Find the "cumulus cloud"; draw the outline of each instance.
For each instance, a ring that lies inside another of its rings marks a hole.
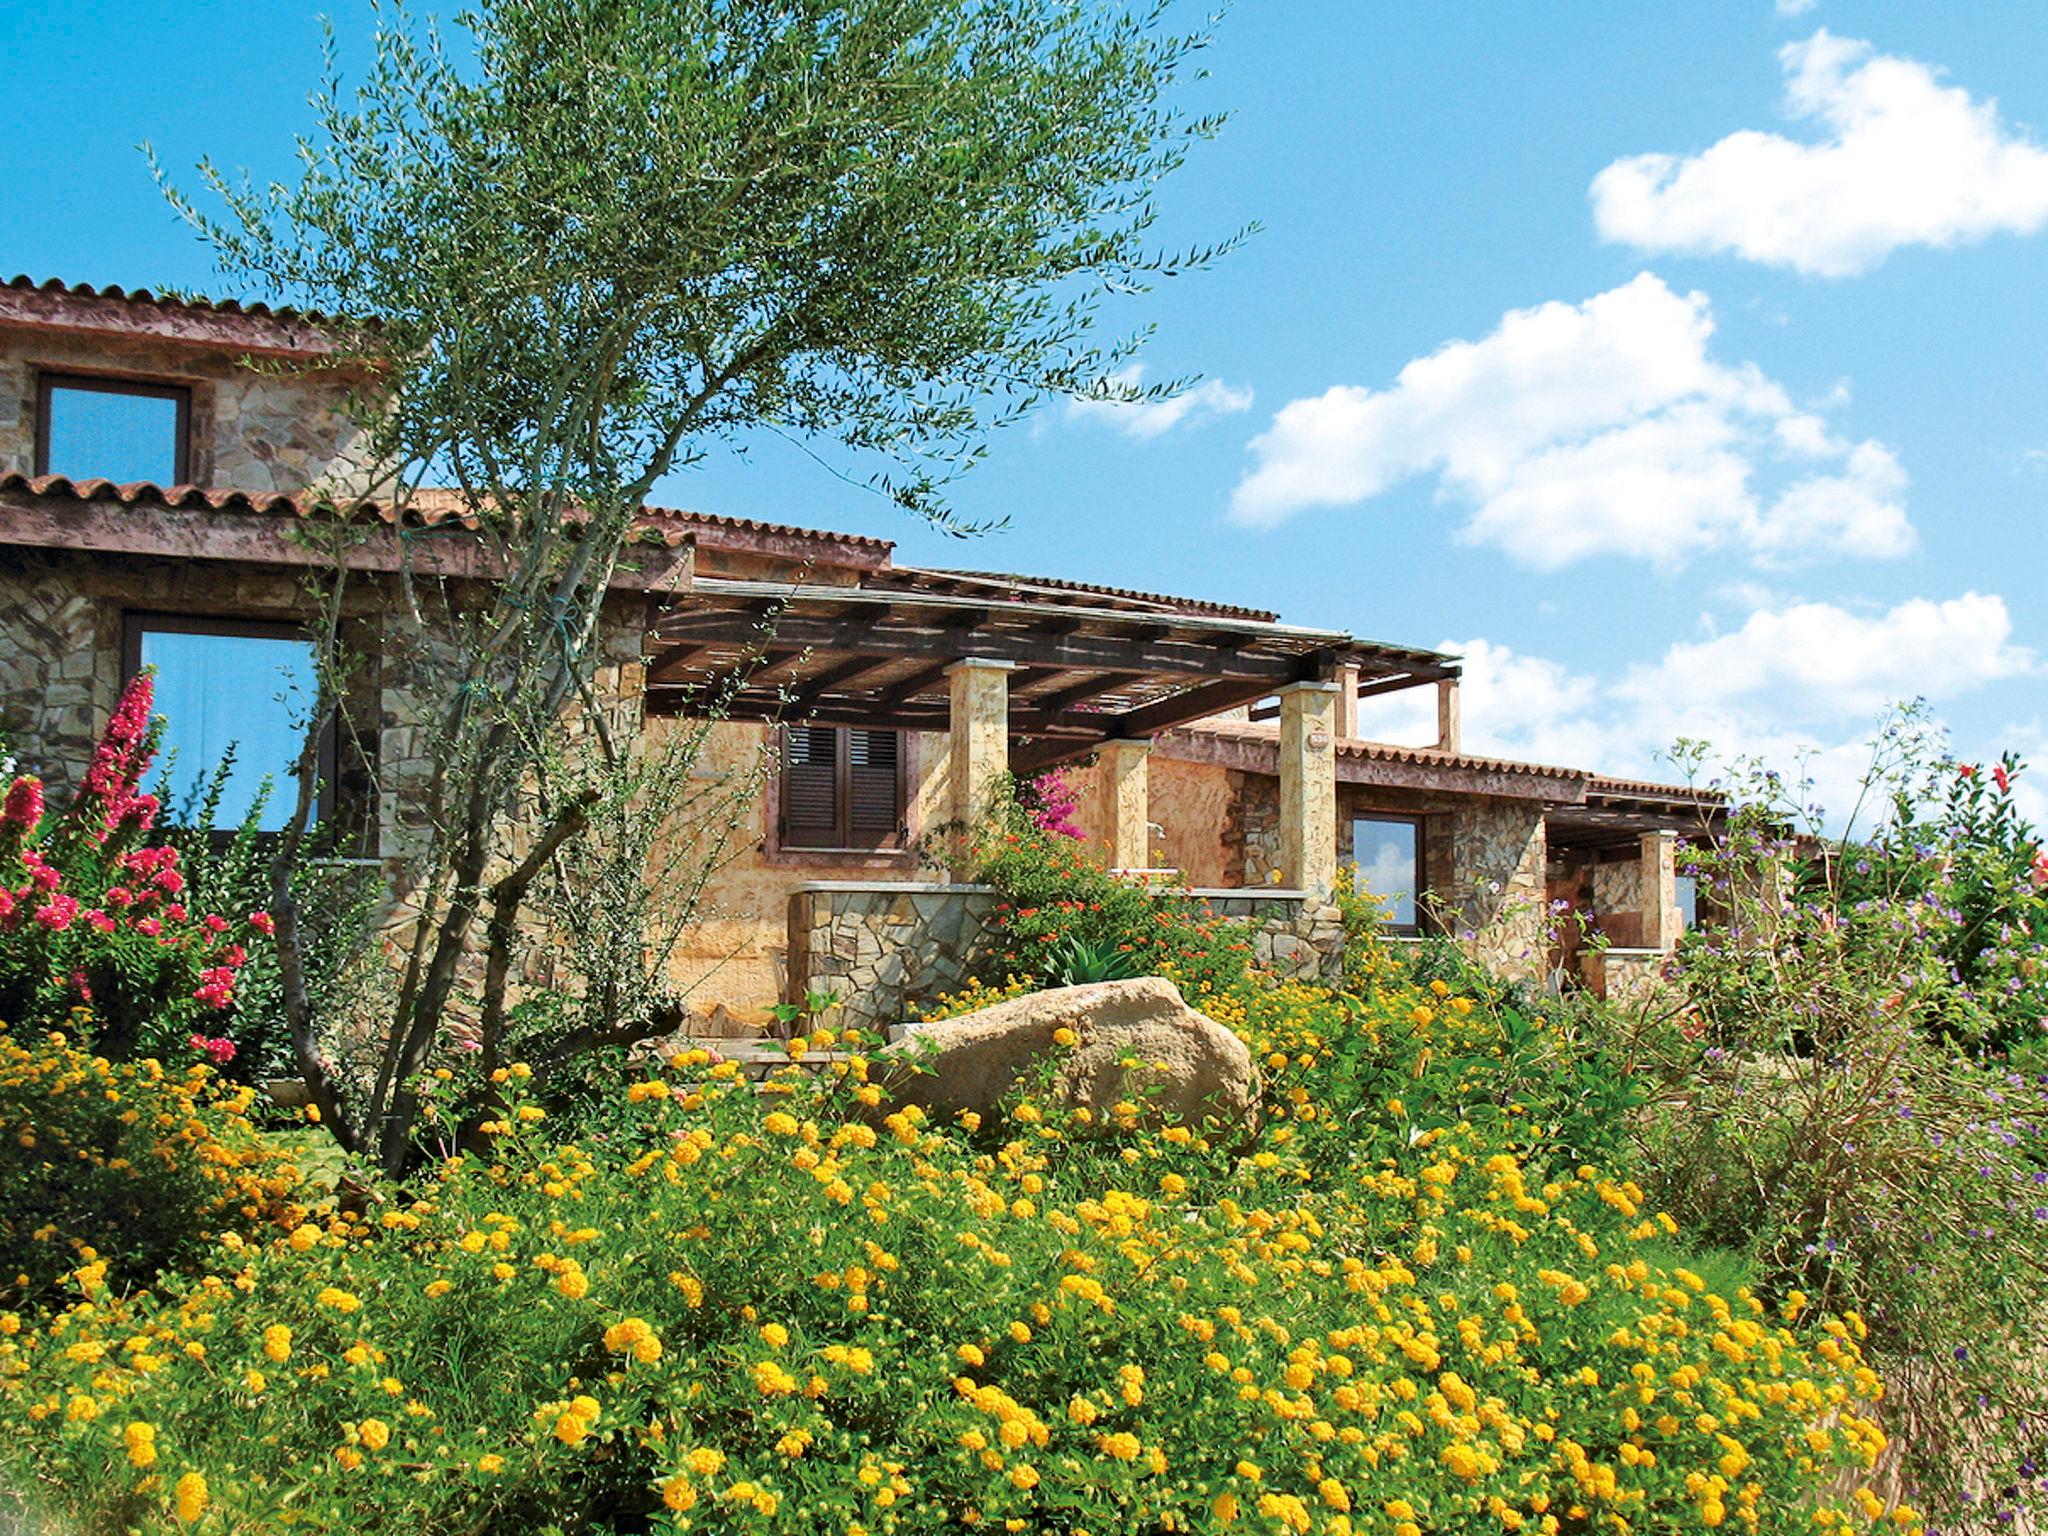
[[[1697,155],[1641,154],[1617,160],[1596,175],[1590,190],[1596,227],[1603,238],[1650,251],[1695,254],[1730,252],[1758,262],[1831,278],[1865,271],[1902,246],[1954,247],[2000,233],[2030,234],[2048,221],[2048,149],[2001,119],[1995,100],[1974,98],[1922,62],[1878,53],[1866,42],[1836,37],[1824,30],[1780,50],[1787,116],[1816,130],[1807,140],[1759,130],[1738,130]]]
[[[1793,707],[1834,716],[1867,714],[1902,696],[1952,697],[1980,685],[2034,671],[2033,654],[2012,642],[2012,621],[2002,597],[1972,591],[1946,601],[1912,598],[1881,614],[1861,615],[1827,603],[1807,602],[1756,611],[1736,630],[1706,640],[1674,644],[1657,663],[1631,670],[1616,690],[1619,696],[1645,705],[1676,698],[1707,704],[1768,695],[1779,708]]]
[[[1439,647],[1463,657],[1464,745],[1468,751],[1626,775],[1668,779],[1675,772],[1664,754],[1679,737],[1709,740],[1722,760],[1751,755],[1791,773],[1804,763],[1821,803],[1840,816],[1853,804],[1875,720],[1890,703],[1923,696],[1938,706],[1986,685],[2040,672],[2037,656],[2013,642],[2011,614],[1997,595],[1969,592],[1948,600],[1910,599],[1882,612],[1859,612],[1827,603],[1791,602],[1752,611],[1729,633],[1672,645],[1662,657],[1604,678],[1482,638],[1442,640]],[[1428,689],[1361,701],[1361,729],[1375,739],[1425,745],[1434,738],[1434,710]]]
[[[1845,442],[1752,364],[1724,364],[1710,354],[1714,320],[1704,293],[1676,294],[1653,274],[1648,273],[1577,305],[1557,301],[1509,313],[1479,341],[1455,341],[1408,363],[1385,390],[1345,385],[1285,405],[1249,447],[1254,462],[1235,490],[1231,515],[1249,526],[1272,525],[1308,507],[1361,503],[1414,476],[1435,475],[1441,498],[1470,507],[1462,538],[1499,547],[1520,562],[1546,571],[1602,553],[1629,556],[1671,567],[1702,551],[1733,546],[1770,565],[1829,555],[1894,556],[1911,547],[1914,538],[1902,504],[1906,476],[1882,444]],[[1797,476],[1766,502],[1754,482],[1765,468]]]
[[[1232,386],[1219,379],[1207,379],[1167,399],[1134,401],[1077,399],[1068,401],[1067,415],[1070,420],[1091,420],[1109,424],[1133,439],[1147,441],[1163,435],[1180,425],[1247,411],[1253,403],[1253,390]],[[1139,363],[1111,374],[1108,382],[1117,388],[1140,388],[1145,366]]]

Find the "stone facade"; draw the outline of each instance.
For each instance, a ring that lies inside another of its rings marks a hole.
[[[988,959],[986,923],[999,898],[992,888],[978,885],[877,882],[815,882],[799,885],[789,898],[789,994],[794,1001],[807,992],[835,994],[839,1001],[827,1017],[838,1026],[881,1030],[903,1022],[909,1008],[960,988]],[[1291,892],[1259,892],[1225,889],[1193,891],[1219,916],[1251,925],[1255,961],[1287,979],[1334,979],[1340,972],[1345,935],[1338,910]]]
[[[828,1017],[839,1026],[878,1030],[903,1022],[910,1006],[959,989],[986,958],[986,920],[999,900],[993,888],[982,886],[845,882],[800,884],[789,899],[790,989],[793,999],[807,992],[834,994],[839,1001]]]
[[[1546,827],[1541,805],[1505,801],[1478,801],[1450,816],[1451,885],[1433,892],[1442,907],[1439,921],[1454,930],[1455,936],[1472,944],[1479,959],[1511,974],[1541,974],[1547,967]]]
[[[178,384],[190,389],[189,483],[256,491],[295,491],[356,485],[363,475],[364,438],[348,407],[354,381],[334,374],[245,365],[235,355],[143,338],[39,331],[0,331],[0,470],[34,474],[40,376],[55,373]]]

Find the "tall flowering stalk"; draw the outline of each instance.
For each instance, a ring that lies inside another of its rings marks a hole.
[[[231,919],[189,908],[187,879],[177,848],[148,840],[160,809],[157,799],[139,788],[161,738],[161,723],[152,719],[153,677],[145,671],[126,686],[71,804],[56,811],[37,776],[18,775],[0,797],[0,1023],[17,1031],[83,1025],[108,1054],[149,1053],[180,1060],[197,1053],[223,1066],[237,1055],[231,1028],[239,978],[252,944],[266,941],[271,922],[260,910]]]

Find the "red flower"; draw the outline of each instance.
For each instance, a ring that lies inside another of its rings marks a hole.
[[[2002,793],[2008,793],[2010,789],[2010,780],[2006,768],[2001,763],[1993,767],[1993,777],[1998,789]]]
[[[257,911],[251,913],[248,918],[249,926],[266,935],[274,934],[275,926],[274,920],[267,911]]]
[[[50,901],[35,911],[34,918],[37,923],[54,932],[61,932],[68,928],[79,911],[79,904],[75,898],[65,893],[59,893],[52,896]]]
[[[1959,779],[1968,780],[1974,778],[1976,771],[1975,765],[1969,764],[1959,766],[1958,775]]]
[[[0,805],[0,826],[19,826],[24,834],[32,833],[41,820],[44,810],[44,795],[40,780],[31,776],[19,776],[13,781]]]

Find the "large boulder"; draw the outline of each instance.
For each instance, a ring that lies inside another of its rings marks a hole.
[[[1250,1120],[1257,1077],[1249,1050],[1234,1033],[1188,1005],[1170,980],[1148,977],[1052,989],[1019,997],[964,1016],[912,1025],[879,1054],[892,1105],[919,1104],[936,1118],[951,1119],[963,1110],[992,1115],[1015,1089],[1043,1084],[1049,1102],[1090,1109],[1103,1125],[1118,1123],[1113,1109],[1122,1102],[1142,1106],[1138,1124],[1169,1122],[1232,1129]],[[1054,1038],[1063,1028],[1076,1037],[1070,1045]]]

